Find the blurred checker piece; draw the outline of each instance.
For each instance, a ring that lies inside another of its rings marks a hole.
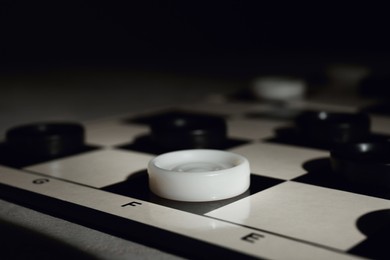
[[[390,186],[390,142],[361,142],[357,143],[344,144],[334,147],[331,151],[331,163],[333,171],[343,177],[348,181],[360,185],[370,185],[374,187],[383,187],[389,190]]]
[[[10,152],[17,156],[37,158],[52,158],[71,154],[79,151],[84,148],[84,129],[82,125],[75,123],[59,123],[38,123],[19,126],[9,129],[6,134],[6,143]]]
[[[295,118],[295,124],[300,134],[311,141],[325,143],[330,143],[334,144],[351,142],[355,141],[359,141],[368,136],[370,132],[370,120],[367,114],[359,113],[345,113],[321,111],[305,111]]]
[[[226,142],[227,136],[227,128],[225,120],[220,117],[207,115],[190,115],[182,113],[184,114],[166,115],[159,118],[151,124],[151,135],[154,142],[160,146],[168,150],[190,149],[195,148],[210,148],[215,149],[221,147]]]
[[[305,81],[301,79],[293,77],[271,76],[263,76],[253,80],[251,89],[254,96],[259,99],[264,101],[277,102],[289,102],[293,100],[299,100],[303,99],[307,88]]]

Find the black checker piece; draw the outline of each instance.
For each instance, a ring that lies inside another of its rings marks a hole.
[[[95,149],[96,147],[89,146],[84,144],[85,132],[83,126],[77,123],[60,123],[38,123],[19,126],[9,129],[6,133],[6,137],[4,142],[0,144],[0,164],[12,167],[19,168],[63,157],[77,154]]]
[[[331,150],[331,163],[333,171],[343,177],[350,182],[362,185],[369,185],[381,187],[390,190],[390,142],[362,142],[360,143],[353,143],[340,145]]]
[[[362,141],[382,141],[387,139],[390,137],[388,136],[370,133],[371,124],[369,116],[364,113],[348,113],[319,111],[305,111],[296,117],[292,127],[283,127],[275,130],[275,137],[271,138],[265,141],[298,146],[326,150],[328,150],[340,144]]]
[[[127,122],[146,124],[150,126],[150,134],[139,136],[133,143],[120,146],[119,148],[138,151],[155,154],[159,154],[171,151],[186,149],[226,149],[247,143],[249,141],[238,139],[227,138],[227,128],[225,119],[221,116],[208,115],[176,111],[169,111],[171,112],[162,113],[145,117],[135,118],[131,121],[127,119]]]

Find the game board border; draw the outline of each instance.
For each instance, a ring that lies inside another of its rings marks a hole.
[[[127,240],[157,249],[161,251],[179,256],[194,259],[204,259],[207,253],[207,258],[216,257],[220,257],[246,259],[264,259],[260,257],[248,255],[219,245],[213,244],[166,230],[139,222],[87,207],[30,191],[0,183],[0,197],[8,202],[17,204],[24,207],[89,228]],[[128,233],[124,230],[130,230]],[[154,234],[150,237],[148,234]],[[74,214],[75,210],[78,214]]]

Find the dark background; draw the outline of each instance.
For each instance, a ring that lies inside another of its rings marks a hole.
[[[121,67],[230,75],[235,74],[240,75],[269,68],[284,70],[293,70],[297,68],[312,69],[326,62],[340,61],[357,62],[363,61],[374,66],[387,67],[389,52],[389,18],[386,7],[365,2],[346,5],[317,2],[313,5],[292,3],[257,1],[161,1],[155,0],[133,1],[23,1],[1,1],[0,7],[1,51],[1,72],[70,67],[107,67],[112,68]]]

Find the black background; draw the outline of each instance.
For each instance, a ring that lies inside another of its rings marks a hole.
[[[365,61],[386,67],[390,41],[389,36],[389,18],[385,6],[365,3],[355,3],[346,5],[317,2],[310,5],[275,1],[269,4],[264,1],[161,1],[155,0],[133,1],[1,1],[0,19],[1,39],[1,59],[0,63],[2,71],[27,69],[83,66],[90,67],[131,67],[191,71],[218,72],[227,73],[247,71],[259,66],[294,67],[298,64],[312,67],[312,63],[317,64],[331,60]]]

